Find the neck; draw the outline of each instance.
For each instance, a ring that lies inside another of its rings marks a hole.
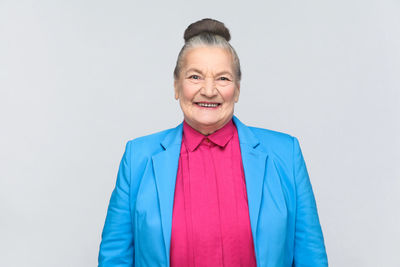
[[[190,121],[185,118],[185,122],[191,126],[194,129],[204,135],[209,135],[215,132],[225,126],[232,118],[231,116],[231,118],[223,122],[215,124],[210,125],[198,124],[197,122],[197,124]]]

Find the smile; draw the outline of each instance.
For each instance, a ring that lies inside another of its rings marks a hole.
[[[215,108],[219,106],[220,105],[222,104],[218,103],[210,103],[200,102],[196,102],[195,104],[201,107],[211,108]]]

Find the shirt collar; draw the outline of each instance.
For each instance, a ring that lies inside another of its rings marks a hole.
[[[188,124],[184,120],[183,125],[183,140],[190,151],[194,151],[200,144],[203,140],[207,138],[215,144],[221,147],[225,147],[225,146],[229,141],[232,137],[235,129],[235,126],[232,119],[222,127],[213,133],[209,135],[204,135],[193,128]]]

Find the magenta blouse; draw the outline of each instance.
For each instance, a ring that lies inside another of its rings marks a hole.
[[[255,256],[249,216],[245,181],[237,130],[231,119],[225,126],[210,135],[206,136],[195,130],[184,121],[183,126],[183,132],[174,199],[170,253],[171,267],[230,266],[244,266],[249,267],[256,266]]]

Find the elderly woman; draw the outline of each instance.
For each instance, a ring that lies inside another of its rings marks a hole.
[[[241,72],[238,56],[229,42],[230,33],[223,23],[210,19],[204,19],[189,25],[184,34],[185,44],[179,54],[174,74],[175,98],[179,101],[185,120],[175,128],[131,140],[127,144],[119,168],[116,185],[112,194],[102,235],[99,257],[99,266],[105,267],[112,266],[265,266],[275,267],[306,266],[327,266],[327,257],[312,189],[298,141],[295,137],[286,134],[260,128],[246,126],[234,114],[234,105],[239,99]]]

